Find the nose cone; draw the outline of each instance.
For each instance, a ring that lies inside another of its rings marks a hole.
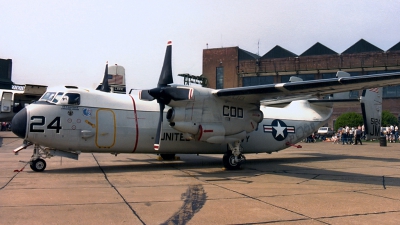
[[[21,110],[13,117],[11,125],[11,129],[14,134],[21,138],[25,138],[26,134],[27,118],[27,112],[26,108],[24,108]]]

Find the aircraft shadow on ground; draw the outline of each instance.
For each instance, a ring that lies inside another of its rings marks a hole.
[[[142,159],[126,158],[129,160],[118,160],[104,163],[100,161],[100,166],[57,168],[48,168],[44,173],[55,174],[92,173],[104,173],[109,174],[154,171],[179,170],[184,172],[176,177],[196,177],[202,180],[208,181],[229,180],[242,180],[258,176],[271,174],[304,179],[305,181],[312,180],[319,180],[359,184],[368,184],[400,187],[400,174],[385,174],[373,175],[342,171],[351,168],[365,167],[365,161],[360,165],[354,164],[334,167],[330,164],[331,169],[320,168],[305,163],[321,163],[339,160],[351,159],[360,160],[388,162],[399,162],[399,159],[387,158],[378,158],[362,156],[346,155],[334,155],[319,153],[304,153],[301,157],[285,158],[261,158],[248,160],[243,164],[242,169],[229,171],[222,168],[222,163],[220,158],[204,155],[196,157],[189,155],[180,155],[181,159],[174,161],[160,161],[154,158]],[[400,170],[400,162],[399,165],[391,166]],[[106,165],[115,162],[119,165]]]

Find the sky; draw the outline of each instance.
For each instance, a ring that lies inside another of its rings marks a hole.
[[[126,0],[128,1],[82,0],[54,1],[50,0],[0,0],[0,58],[13,60],[12,81],[17,84],[36,84],[52,86],[67,85],[94,87],[101,82],[106,62],[125,66],[127,88],[145,89],[155,87],[161,70],[167,42],[172,40],[172,66],[174,77],[174,83],[183,83],[183,78],[176,75],[183,73],[202,75],[202,49],[238,46],[245,50],[263,55],[277,45],[299,55],[318,42],[339,53],[342,52],[362,38],[383,50],[389,49],[400,41],[400,0],[301,0],[204,0],[200,1],[184,0],[152,1]]]

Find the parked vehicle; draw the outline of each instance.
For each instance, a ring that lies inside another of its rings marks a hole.
[[[320,127],[317,132],[319,134],[317,135],[324,136],[329,136],[329,137],[334,135],[334,131],[331,128],[327,127]]]

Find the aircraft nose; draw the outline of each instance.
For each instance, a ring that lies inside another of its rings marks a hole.
[[[25,138],[26,134],[27,118],[27,110],[28,109],[24,108],[18,112],[13,118],[11,124],[11,131],[19,137],[21,138]]]

